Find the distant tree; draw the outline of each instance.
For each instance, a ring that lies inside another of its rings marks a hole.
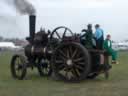
[[[0,37],[0,41],[3,41],[4,39],[1,35]]]
[[[125,40],[125,42],[128,42],[128,40]]]

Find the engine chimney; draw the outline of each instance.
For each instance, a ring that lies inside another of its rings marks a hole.
[[[33,43],[34,38],[35,34],[36,24],[36,16],[34,15],[30,15],[29,18],[29,28],[30,40],[29,39],[30,43]]]

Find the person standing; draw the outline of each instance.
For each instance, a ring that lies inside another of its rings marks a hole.
[[[96,24],[95,27],[96,31],[95,32],[96,46],[96,48],[102,50],[103,49],[104,39],[104,31],[101,29],[99,24]]]

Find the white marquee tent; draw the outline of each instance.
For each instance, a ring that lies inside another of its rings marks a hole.
[[[15,44],[12,42],[0,42],[0,48],[16,48]]]

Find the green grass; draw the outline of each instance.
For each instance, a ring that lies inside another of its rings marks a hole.
[[[113,65],[113,68],[110,73],[111,74],[109,80],[105,80],[103,76],[102,75],[93,80],[87,80],[83,81],[80,83],[74,83],[76,84],[70,83],[66,83],[59,81],[52,80],[51,78],[46,78],[48,77],[41,78],[36,71],[36,69],[34,69],[34,71],[29,70],[27,76],[27,80],[19,81],[21,80],[15,80],[11,77],[10,70],[10,60],[12,55],[10,53],[0,54],[0,96],[128,96],[128,63],[127,65],[128,57],[128,52],[120,52],[119,55],[119,60],[120,64],[118,65]]]

